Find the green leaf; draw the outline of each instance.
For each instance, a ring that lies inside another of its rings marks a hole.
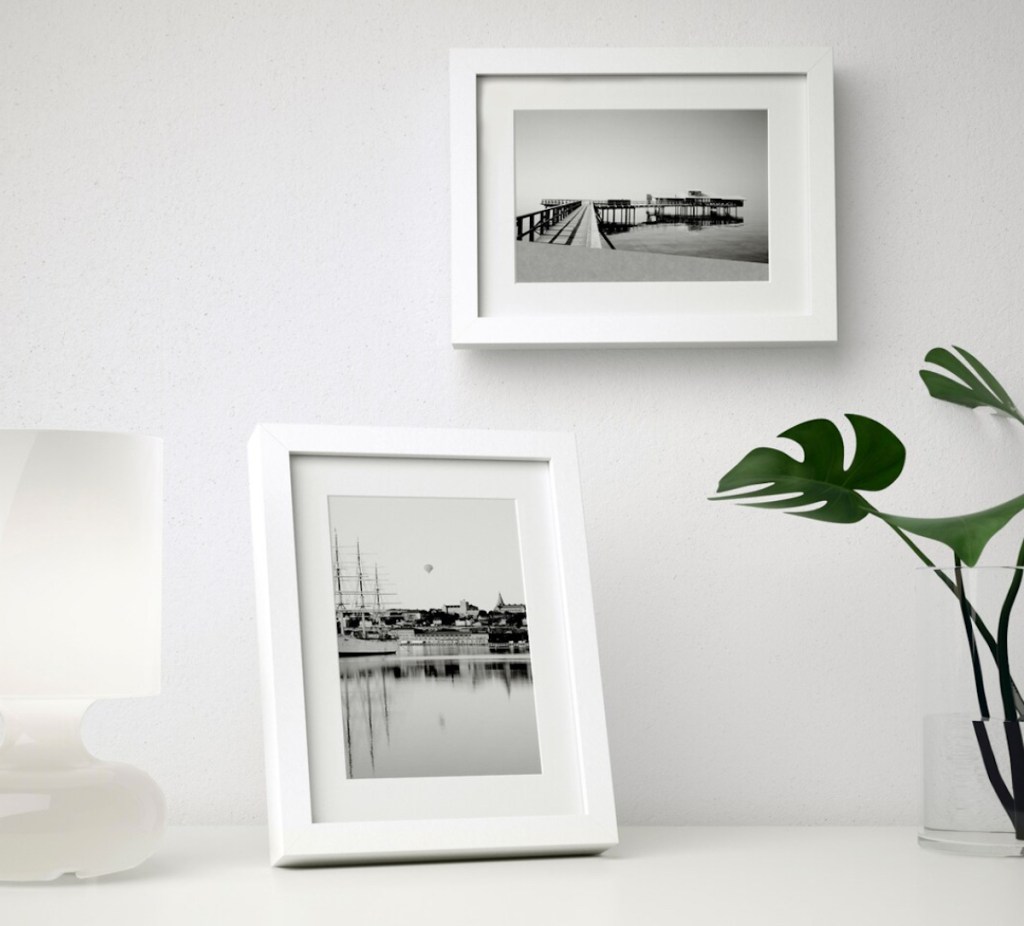
[[[930,370],[921,370],[920,375],[932,397],[969,408],[988,407],[1014,418],[1024,424],[1024,418],[1004,388],[984,365],[964,349],[954,346],[960,357],[944,348],[934,348],[926,354],[925,361],[939,367],[955,378]]]
[[[989,540],[1015,516],[1024,509],[1024,494],[997,506],[968,515],[934,519],[905,517],[878,512],[873,512],[889,524],[906,532],[938,541],[950,547],[966,566],[975,566]]]
[[[883,489],[892,484],[903,469],[906,448],[888,428],[870,418],[849,413],[848,417],[856,437],[856,450],[849,469],[843,469],[844,448],[842,435],[834,423],[826,419],[814,419],[797,425],[779,435],[800,445],[805,454],[802,462],[777,449],[760,447],[750,452],[720,480],[717,491],[722,494],[745,488],[749,491],[717,496],[711,500],[735,500],[787,495],[793,497],[745,503],[755,507],[789,509],[820,503],[825,504],[810,510],[794,510],[789,513],[817,520],[838,523],[856,523],[874,509],[858,492]]]

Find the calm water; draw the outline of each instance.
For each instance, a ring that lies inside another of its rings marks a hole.
[[[616,249],[626,251],[641,251],[664,254],[768,263],[769,257],[767,221],[745,220],[742,224],[697,226],[692,228],[686,224],[664,223],[637,226],[627,231],[608,236]]]
[[[535,774],[541,772],[530,655],[491,654],[485,646],[458,651],[403,647],[397,656],[339,659],[347,773],[350,778],[440,777],[476,775]]]
[[[612,225],[604,227],[608,238],[617,250],[762,263],[769,264],[769,227],[767,210],[748,203],[740,209],[735,218],[742,220],[737,224],[714,224],[713,220],[702,224],[699,216],[690,224],[678,220],[684,218],[670,213],[658,222],[650,223],[646,221],[646,207],[641,203],[635,203],[635,218],[640,224],[627,228]],[[527,212],[544,208],[542,204],[533,204]]]

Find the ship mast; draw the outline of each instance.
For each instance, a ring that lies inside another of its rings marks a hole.
[[[365,604],[364,575],[361,562],[361,555],[360,542],[357,538],[356,551],[356,574],[358,586],[359,608],[365,610]]]
[[[337,530],[333,530],[334,584],[335,609],[339,633],[346,632],[347,622],[358,615],[358,628],[364,631],[382,623],[383,599],[392,593],[382,591],[378,564],[374,561],[372,580],[368,565],[364,568],[360,538],[356,539],[354,572],[350,558],[344,566]]]
[[[337,627],[340,633],[340,617],[344,604],[340,552],[337,532],[336,528],[333,533],[334,585],[335,619]]]

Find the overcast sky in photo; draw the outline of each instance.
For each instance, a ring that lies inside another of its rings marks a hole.
[[[745,215],[749,219],[768,215],[767,110],[517,110],[514,115],[516,215],[539,211],[541,199],[643,199],[647,196],[684,196],[690,190],[700,190],[709,196],[747,199]]]
[[[510,499],[454,499],[332,496],[328,499],[332,546],[336,528],[344,563],[354,563],[356,542],[360,545],[364,571],[372,577],[375,563],[379,568],[382,591],[395,593],[383,599],[383,605],[416,609],[439,608],[465,599],[483,609],[493,610],[500,592],[506,603],[524,603],[524,593],[515,502]]]

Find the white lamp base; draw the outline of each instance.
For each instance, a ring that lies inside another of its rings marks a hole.
[[[5,730],[0,748],[0,881],[44,881],[72,872],[82,879],[132,869],[152,854],[165,828],[165,803],[161,789],[146,773],[127,764],[100,762],[85,749],[80,736],[81,718],[92,701],[25,700],[0,702]]]

